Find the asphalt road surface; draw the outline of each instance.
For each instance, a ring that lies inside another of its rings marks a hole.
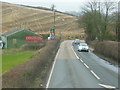
[[[62,42],[59,49],[54,61],[53,66],[51,70],[51,72],[47,83],[46,88],[118,88],[118,73],[112,69],[112,67],[107,66],[102,60],[90,51],[88,52],[78,52],[77,49],[77,45],[72,44],[73,41],[69,40]]]

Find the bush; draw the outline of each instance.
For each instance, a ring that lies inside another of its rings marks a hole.
[[[34,42],[25,44],[22,46],[23,51],[24,50],[37,50],[45,46],[45,41],[40,41],[42,42],[36,42],[32,43]]]
[[[118,54],[120,51],[118,48],[118,42],[110,41],[106,41],[102,42],[98,42],[96,45],[95,43],[95,51],[94,49],[95,52],[104,56],[110,58],[115,61],[118,62],[116,61],[120,60],[120,57],[118,57]],[[119,43],[120,45],[120,42]]]

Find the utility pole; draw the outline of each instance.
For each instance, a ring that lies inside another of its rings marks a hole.
[[[55,8],[54,10],[54,30],[55,28]]]
[[[53,14],[54,16],[53,15],[54,19],[54,29],[55,27],[55,5],[53,3],[52,8]]]
[[[53,4],[51,8],[53,12],[53,21],[54,19],[53,23],[53,27],[51,31],[52,33],[53,39],[55,36],[55,5]]]

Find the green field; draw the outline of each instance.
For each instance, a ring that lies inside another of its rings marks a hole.
[[[17,66],[17,65],[22,63],[28,60],[29,60],[29,58],[36,52],[34,51],[26,51],[22,52],[16,52],[4,54],[2,54],[2,71],[3,73],[8,70],[15,66]]]
[[[0,54],[0,74],[1,76],[2,68],[2,54]],[[1,52],[1,51],[0,50],[0,52]]]

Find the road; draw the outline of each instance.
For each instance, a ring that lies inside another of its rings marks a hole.
[[[62,42],[59,49],[54,61],[53,66],[51,70],[51,72],[47,83],[46,88],[117,88],[118,86],[118,73],[113,70],[109,67],[103,63],[102,59],[101,59],[94,54],[90,51],[91,52],[78,52],[77,49],[77,45],[73,45],[71,40],[67,40],[67,41]]]

